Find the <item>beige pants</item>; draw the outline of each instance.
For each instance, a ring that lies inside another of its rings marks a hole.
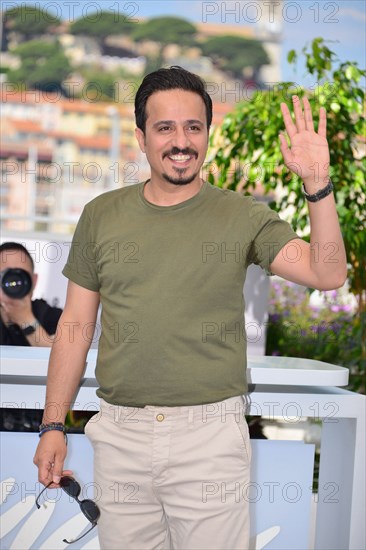
[[[245,496],[249,482],[251,451],[243,399],[239,396],[220,402],[197,406],[132,408],[113,406],[102,400],[100,412],[88,422],[85,431],[94,448],[96,500],[101,512],[98,527],[101,549],[108,550],[178,549],[183,550],[246,550],[249,544],[249,503]]]

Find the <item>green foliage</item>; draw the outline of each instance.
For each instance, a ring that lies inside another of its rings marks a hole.
[[[321,38],[314,40],[310,51],[304,48],[307,70],[316,77],[314,85],[310,90],[305,90],[290,82],[282,82],[269,91],[257,91],[249,100],[242,103],[224,119],[223,124],[211,135],[208,179],[212,184],[246,192],[253,191],[261,183],[265,192],[273,197],[272,207],[279,211],[289,209],[291,222],[295,230],[308,231],[307,211],[300,180],[296,175],[285,168],[280,150],[279,133],[284,130],[280,106],[281,102],[290,103],[293,92],[302,97],[306,94],[311,104],[316,128],[318,121],[319,106],[324,106],[327,111],[327,132],[330,150],[330,172],[335,188],[338,213],[351,269],[349,273],[351,288],[359,300],[359,311],[365,311],[366,267],[366,211],[365,207],[366,189],[365,181],[366,157],[361,148],[361,139],[365,134],[364,93],[359,82],[366,72],[350,62],[341,63],[334,67],[335,56],[324,44]],[[296,52],[290,52],[289,61],[296,62]]]
[[[161,49],[158,54],[154,57],[155,56],[147,56],[145,70],[144,69],[145,74],[149,74],[149,73],[157,70],[164,66],[164,60],[163,55]]]
[[[85,86],[91,88],[93,84],[98,92],[98,101],[116,101],[116,85],[118,81],[117,75],[109,72],[108,73],[104,73],[100,71],[88,69],[89,70],[82,71],[82,74],[85,79]]]
[[[365,393],[366,377],[366,366],[361,357],[362,341],[361,316],[353,316],[353,308],[343,291],[331,291],[323,294],[325,302],[321,308],[310,305],[310,293],[303,288],[290,282],[282,280],[274,280],[271,286],[268,324],[266,346],[266,355],[276,355],[314,359],[349,368],[350,372],[349,383],[349,389],[360,392]]]
[[[208,179],[213,184],[242,192],[253,192],[259,184],[272,199],[271,207],[278,211],[287,212],[294,229],[303,233],[306,240],[309,236],[307,209],[299,177],[287,169],[284,165],[279,142],[279,133],[284,130],[280,106],[281,102],[291,104],[291,97],[295,92],[299,97],[308,96],[311,105],[316,129],[318,122],[319,107],[324,106],[327,112],[327,132],[330,151],[330,174],[334,184],[338,214],[345,244],[349,269],[350,289],[358,300],[358,310],[349,324],[351,336],[343,331],[338,338],[339,347],[347,350],[347,356],[339,355],[338,363],[350,366],[354,381],[358,377],[359,382],[353,384],[364,388],[366,368],[366,200],[366,157],[362,147],[366,129],[364,92],[360,83],[366,72],[351,62],[339,62],[332,51],[328,49],[321,38],[316,38],[309,47],[305,47],[302,52],[305,57],[307,70],[314,78],[314,84],[308,91],[290,82],[281,82],[271,90],[255,92],[250,99],[238,105],[236,109],[225,118],[221,126],[211,136],[209,157],[207,165]],[[330,360],[323,342],[319,342],[319,359]],[[288,62],[295,63],[297,59],[297,52],[291,51],[288,57]],[[286,341],[279,352],[291,356],[296,350],[292,348],[285,353]],[[298,353],[303,357],[306,352],[304,341],[298,347]],[[347,343],[348,335],[353,343],[350,348]],[[314,347],[310,352],[314,358]]]
[[[32,40],[18,46],[11,52],[20,57],[21,65],[19,69],[9,71],[8,76],[9,81],[17,83],[26,88],[33,88],[47,90],[62,90],[62,84],[71,71],[71,67],[67,58],[63,52],[61,45],[57,42],[49,42],[38,40]]]
[[[139,24],[133,34],[133,39],[137,41],[137,42],[147,40],[155,41],[161,43],[162,45],[175,44],[182,46],[189,46],[194,45],[194,38],[197,31],[195,26],[191,23],[182,18],[176,17],[158,17],[150,19],[145,22]]]
[[[210,38],[200,45],[203,55],[213,58],[221,70],[231,72],[235,77],[243,78],[243,68],[250,67],[257,69],[270,62],[267,54],[261,42],[253,39],[249,39],[237,36],[227,35]]]
[[[128,16],[121,13],[103,12],[98,11],[94,14],[79,18],[72,23],[69,30],[71,34],[80,35],[91,36],[98,39],[102,42],[110,35],[128,35],[132,33],[136,25],[136,23],[128,18]]]
[[[4,15],[5,28],[7,32],[12,31],[21,33],[26,39],[50,32],[56,26],[60,24],[60,19],[47,10],[33,6],[29,6],[22,4],[21,6],[12,8],[6,11]]]

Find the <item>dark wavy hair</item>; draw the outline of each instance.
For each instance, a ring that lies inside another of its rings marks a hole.
[[[145,76],[135,96],[135,112],[136,126],[145,133],[146,121],[147,117],[146,112],[146,104],[149,97],[155,92],[175,89],[179,89],[196,93],[201,97],[204,102],[206,108],[207,128],[209,130],[212,120],[212,102],[211,98],[206,90],[204,81],[198,76],[186,70],[179,66],[172,66],[169,68],[162,68]]]

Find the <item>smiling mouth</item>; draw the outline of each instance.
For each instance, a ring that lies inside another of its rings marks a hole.
[[[194,157],[191,155],[170,155],[167,157],[171,160],[175,162],[182,163],[186,162],[192,159]]]
[[[183,164],[188,162],[194,158],[198,158],[198,154],[194,150],[188,149],[181,150],[173,148],[171,151],[167,152],[163,155],[163,158],[167,157],[172,161],[175,163]]]

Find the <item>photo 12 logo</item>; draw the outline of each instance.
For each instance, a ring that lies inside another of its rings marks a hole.
[[[339,5],[335,2],[291,2],[279,0],[275,1],[256,1],[216,2],[206,1],[202,2],[201,15],[201,19],[203,23],[221,22],[222,23],[252,24],[261,22],[263,24],[272,24],[279,20],[288,23],[297,23],[303,19],[306,14],[308,21],[310,13],[310,22],[315,23],[321,22],[331,24],[338,24],[340,20],[336,17],[339,11]]]

